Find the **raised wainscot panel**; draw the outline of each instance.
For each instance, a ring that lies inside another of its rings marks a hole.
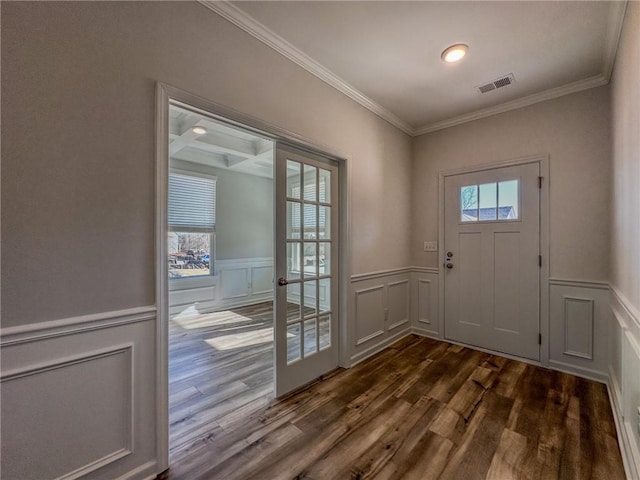
[[[251,281],[252,289],[251,291],[252,295],[273,295],[273,266],[263,266],[261,267],[253,267],[251,270]]]
[[[79,478],[95,480],[139,478],[146,478],[155,473],[156,462],[155,312],[149,307],[52,321],[33,328],[2,330],[1,343],[1,430],[2,478],[21,480],[72,479]]]
[[[593,338],[594,316],[594,301],[591,299],[583,299],[564,296],[564,313],[565,341],[564,354],[589,359],[593,359]]]
[[[236,269],[221,270],[220,274],[222,293],[222,298],[225,300],[246,297],[249,295],[248,285],[249,281],[249,268],[238,268]]]
[[[133,445],[132,350],[132,344],[101,352],[97,352],[60,362],[48,363],[9,374],[2,379],[2,426],[5,432],[11,432],[11,441],[2,442],[3,477],[9,479],[36,479],[70,477],[88,472],[130,454]]]
[[[384,334],[384,285],[377,285],[377,286],[356,290],[355,295],[355,333],[356,345],[360,345],[377,337]]]
[[[413,303],[412,325],[414,332],[432,337],[438,337],[440,331],[438,313],[438,273],[413,272],[413,286],[412,305]]]
[[[388,315],[387,330],[391,331],[409,323],[410,297],[410,284],[408,279],[399,281],[388,283]]]
[[[610,343],[610,330],[611,312],[609,308],[609,293],[607,285],[594,282],[585,282],[557,280],[551,279],[550,284],[550,323],[549,330],[550,364],[555,368],[601,381],[607,381]]]

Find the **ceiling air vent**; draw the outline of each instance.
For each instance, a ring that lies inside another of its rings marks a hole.
[[[475,87],[480,93],[486,93],[500,88],[515,83],[515,78],[513,74],[509,74],[492,81],[482,85]]]

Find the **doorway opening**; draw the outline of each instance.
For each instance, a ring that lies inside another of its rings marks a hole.
[[[158,472],[168,468],[172,460],[205,443],[207,438],[240,428],[253,412],[338,367],[349,366],[348,331],[345,321],[349,276],[348,185],[346,157],[318,147],[293,133],[161,83],[157,85],[156,226],[157,364],[157,427]]]
[[[177,105],[170,105],[168,129],[167,252],[168,291],[169,453],[171,462],[176,460],[217,427],[222,428],[236,418],[239,408],[247,414],[267,404],[274,397],[274,145],[274,141]]]

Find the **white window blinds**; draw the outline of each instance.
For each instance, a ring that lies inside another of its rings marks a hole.
[[[172,172],[169,175],[168,216],[169,228],[173,230],[210,231],[215,230],[216,218],[216,177],[205,177]]]

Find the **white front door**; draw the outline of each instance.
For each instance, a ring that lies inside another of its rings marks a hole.
[[[337,367],[338,361],[339,223],[339,171],[337,163],[278,143],[276,157],[276,305],[275,337],[276,373],[276,396],[280,396],[311,381]]]
[[[445,337],[452,340],[539,361],[540,303],[540,215],[539,162],[525,164],[456,175],[446,176],[444,184],[445,210],[445,238],[443,251],[445,292]]]

